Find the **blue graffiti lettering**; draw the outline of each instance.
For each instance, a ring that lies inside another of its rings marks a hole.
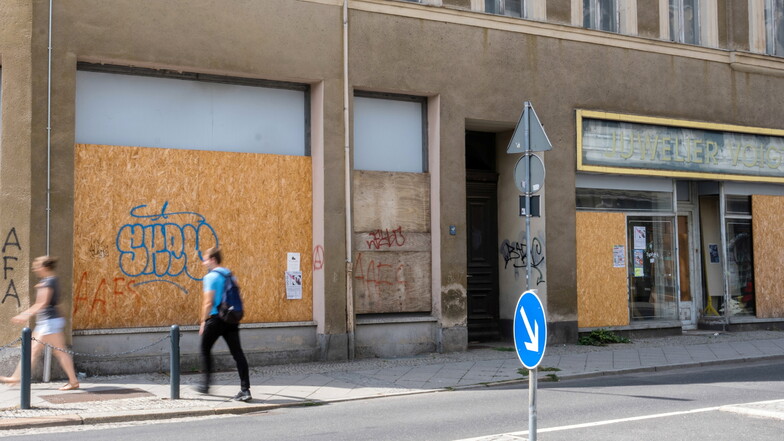
[[[148,205],[140,205],[131,209],[129,215],[140,220],[136,223],[130,223],[120,227],[116,239],[116,247],[119,252],[119,266],[124,275],[131,277],[148,276],[163,277],[177,277],[183,274],[194,280],[202,280],[189,272],[188,259],[201,258],[201,250],[219,244],[216,232],[203,215],[193,212],[167,212],[168,202],[164,202],[160,213],[148,214],[139,214]],[[182,217],[191,217],[190,221],[174,222],[173,218],[182,219]],[[166,280],[152,280],[147,282]]]

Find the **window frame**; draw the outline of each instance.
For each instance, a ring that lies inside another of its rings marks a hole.
[[[421,103],[421,132],[422,144],[421,148],[422,160],[422,169],[420,173],[429,173],[429,159],[428,118],[428,96],[422,96],[380,92],[359,90],[355,90],[352,98],[367,98],[417,103]],[[352,141],[352,168],[354,170],[366,170],[356,168],[354,161],[356,153],[356,142]],[[356,116],[352,114],[352,140],[355,133]]]
[[[471,0],[471,10],[484,13],[500,16],[542,21],[546,20],[546,0],[521,0],[521,16],[507,15],[502,12],[496,13],[487,10],[486,4],[486,0]],[[498,0],[503,7],[506,1],[506,0]]]
[[[699,43],[686,43],[674,40],[670,36],[670,23],[669,14],[670,10],[669,6],[671,0],[659,0],[660,30],[660,39],[681,44],[691,44],[700,46],[717,48],[719,47],[718,30],[718,4],[717,0],[699,0],[696,9]],[[752,3],[759,0],[751,0],[750,3]],[[682,0],[678,3],[682,4]]]
[[[782,46],[780,54],[777,52],[776,37],[778,33],[784,33],[784,29],[778,31],[778,25],[781,24],[784,28],[784,19],[782,19],[780,24],[775,20],[769,18],[773,16],[780,10],[780,14],[784,16],[784,2],[778,2],[775,0],[765,0],[763,7],[763,21],[765,40],[765,48],[764,53],[768,55],[784,57],[784,43]]]
[[[626,35],[638,35],[638,18],[637,16],[638,4],[637,0],[614,0],[616,15],[617,30],[613,31],[609,31],[598,29],[584,27],[584,9],[583,0],[571,0],[571,24],[580,28],[598,30],[604,32],[611,32]]]
[[[511,0],[484,0],[483,8],[485,12],[496,15],[501,15],[510,17],[527,18],[529,17],[528,9],[529,3],[527,0],[520,0],[520,15],[514,15],[510,13],[507,13],[507,3]],[[487,2],[492,1],[498,7],[498,11],[488,11]]]
[[[612,23],[614,23],[613,29],[608,29],[602,28],[601,18],[602,18],[603,13],[601,0],[582,0],[580,4],[582,8],[580,15],[583,17],[581,24],[583,28],[608,32],[621,33],[621,18],[619,4],[618,0],[609,0],[612,7],[611,15],[614,19]],[[586,14],[585,7],[585,2],[589,2],[590,6],[588,14]],[[590,23],[589,27],[585,25],[586,18]]]
[[[693,30],[693,34],[696,41],[686,41],[685,7],[684,0],[668,0],[668,17],[669,27],[668,25],[669,40],[683,44],[702,45],[702,0],[692,0],[695,2],[694,9],[694,16],[692,20]],[[674,10],[677,23],[670,21],[670,15]]]

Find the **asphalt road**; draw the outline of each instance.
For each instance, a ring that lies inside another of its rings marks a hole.
[[[784,421],[751,417],[717,409],[725,405],[784,399],[784,367],[781,362],[769,362],[607,377],[539,384],[537,410],[538,439],[543,441],[572,440],[709,440],[713,441],[750,439],[780,441],[784,435]],[[23,434],[1,433],[11,440],[61,441],[66,440],[222,440],[455,440],[526,431],[528,422],[528,397],[527,384],[513,386],[472,389],[293,408],[236,417],[205,418],[156,423],[110,425],[96,428],[40,429]]]

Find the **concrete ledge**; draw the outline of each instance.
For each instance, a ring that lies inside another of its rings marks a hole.
[[[355,333],[355,355],[359,358],[371,358],[375,357],[388,358],[408,357],[426,353],[436,352],[438,348],[437,330],[438,324],[435,318],[429,316],[402,314],[404,315],[389,315],[358,318]]]
[[[134,331],[126,329],[110,330],[103,332],[92,331],[75,334],[73,342],[74,360],[78,371],[94,375],[106,375],[151,372],[169,372],[170,366],[171,339],[166,338],[170,331],[166,328],[145,328]],[[241,326],[242,344],[249,362],[253,366],[317,361],[320,352],[313,322],[295,322],[288,324],[251,324]],[[200,338],[197,327],[183,327],[180,333],[180,360],[182,372],[193,372],[200,369]],[[219,339],[212,350],[216,369],[233,368],[234,362],[223,339]]]

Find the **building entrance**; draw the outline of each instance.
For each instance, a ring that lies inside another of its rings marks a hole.
[[[477,132],[466,132],[466,193],[467,269],[467,296],[468,310],[467,315],[468,337],[471,341],[500,339],[499,290],[497,185],[498,175],[495,170],[495,135],[491,133]]]

